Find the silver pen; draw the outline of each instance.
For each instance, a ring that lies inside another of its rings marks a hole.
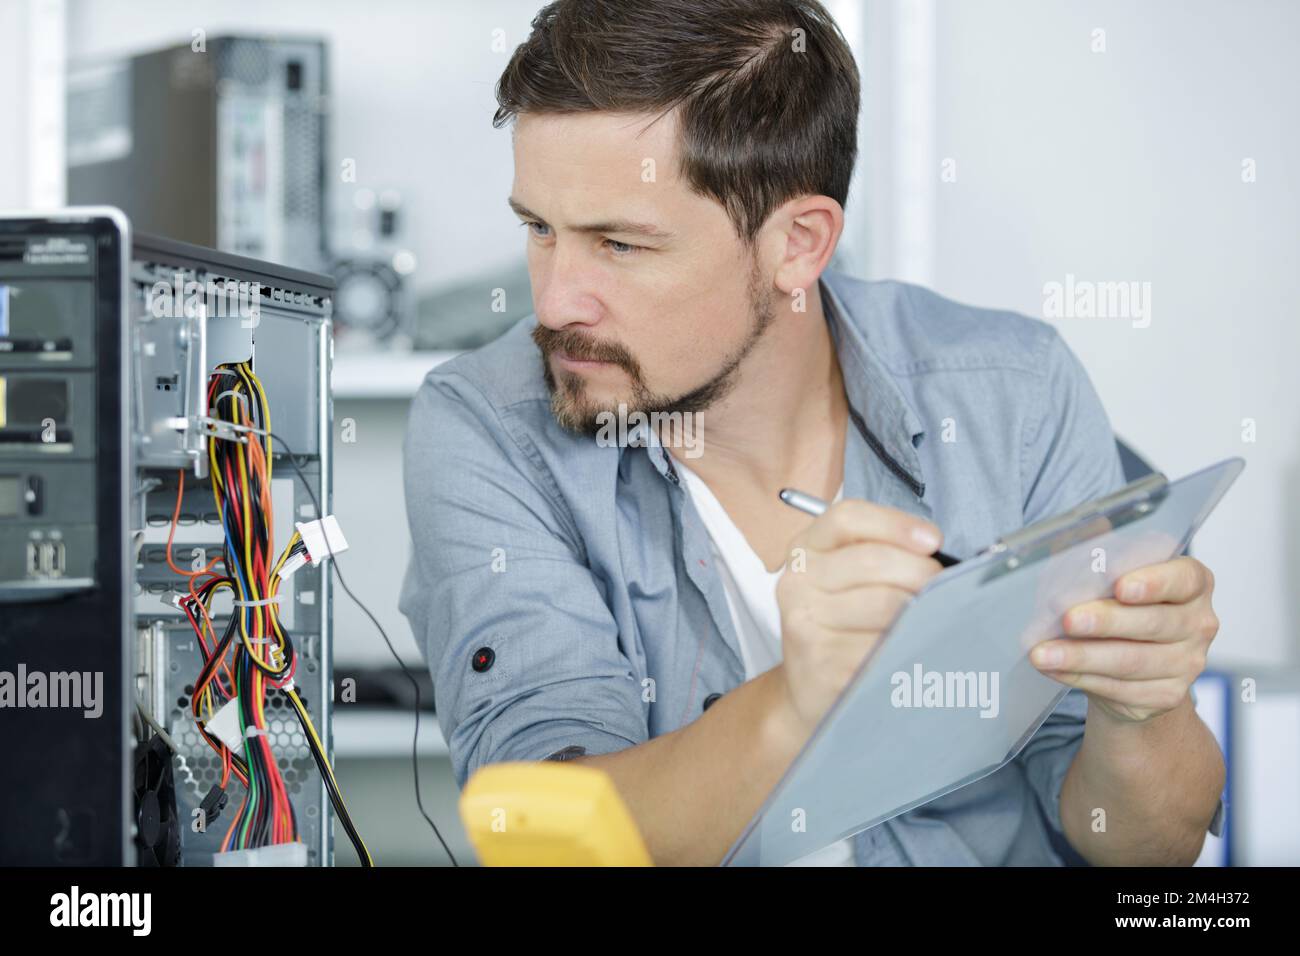
[[[817,497],[793,488],[784,488],[779,493],[780,499],[786,504],[796,509],[813,516],[820,516],[828,509],[828,503]],[[956,558],[941,551],[936,551],[931,556],[937,560],[943,567],[949,567],[960,563],[960,559]]]

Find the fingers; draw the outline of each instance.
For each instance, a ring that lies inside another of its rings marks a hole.
[[[1121,577],[1116,583],[1115,592],[1116,598],[1127,604],[1186,603],[1213,589],[1213,576],[1207,567],[1195,559],[1186,556],[1142,568]]]
[[[830,551],[855,542],[874,541],[892,545],[915,554],[928,555],[941,548],[942,536],[937,526],[907,513],[858,499],[847,499],[836,503],[820,516],[796,543],[816,551]]]
[[[1119,637],[1150,641],[1178,641],[1188,636],[1179,625],[1183,615],[1169,613],[1173,609],[1165,605],[1137,606],[1124,605],[1113,599],[1102,599],[1075,606],[1069,610],[1063,620],[1064,633],[1071,637]]]
[[[794,542],[794,548],[804,550],[802,563],[791,563],[778,584],[778,602],[793,631],[875,633],[887,628],[910,598],[943,567],[929,555],[941,545],[941,536],[933,525],[903,512],[859,500],[837,502]]]
[[[1075,606],[1068,611],[1063,619],[1064,633],[1070,637],[1101,637],[1126,638],[1155,642],[1175,642],[1197,639],[1209,642],[1217,633],[1218,621],[1207,601],[1183,604],[1127,605],[1112,599],[1102,599]]]
[[[913,596],[911,591],[895,587],[878,585],[855,588],[825,595],[817,602],[811,617],[814,624],[823,629],[862,632],[874,632],[883,631],[890,626],[897,615]]]
[[[1143,681],[1172,679],[1193,680],[1204,670],[1205,660],[1203,655],[1190,656],[1176,645],[1117,639],[1090,639],[1086,640],[1050,640],[1037,645],[1031,653],[1031,662],[1050,676],[1060,679],[1060,674],[1089,675],[1124,681]]]
[[[888,544],[872,541],[846,545],[830,552],[811,551],[807,555],[803,570],[790,572],[808,575],[808,582],[822,591],[837,592],[869,584],[875,584],[904,589],[913,593],[919,591],[929,579],[942,570],[942,566],[932,558]]]
[[[1166,712],[1179,706],[1188,695],[1188,685],[1186,681],[1174,678],[1140,681],[1127,681],[1102,675],[1055,672],[1049,675],[1058,681],[1102,699],[1112,707],[1125,708],[1145,715]]]

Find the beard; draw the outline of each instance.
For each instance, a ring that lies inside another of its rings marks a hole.
[[[752,321],[746,339],[723,359],[715,373],[701,384],[677,396],[654,392],[648,387],[637,359],[622,345],[594,340],[579,332],[554,330],[540,324],[534,327],[532,336],[542,355],[544,378],[551,396],[551,409],[557,423],[568,430],[594,437],[606,426],[603,419],[640,412],[644,415],[698,414],[716,403],[731,391],[737,380],[740,366],[776,316],[769,297],[762,288],[758,265],[752,267],[747,291]],[[622,369],[628,376],[631,394],[598,402],[589,395],[586,381],[578,374],[561,371],[558,376],[552,370],[550,359],[555,352],[562,352],[576,360],[608,362]]]

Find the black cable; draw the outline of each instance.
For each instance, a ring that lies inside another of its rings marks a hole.
[[[308,716],[303,705],[291,695],[285,695],[302,728],[309,748],[336,813],[356,851],[362,867],[373,867],[374,863],[353,821],[340,792],[332,779],[332,775],[326,756],[317,745],[316,739],[310,728]]]
[[[412,685],[415,697],[415,728],[412,751],[412,762],[416,801],[421,814],[429,825],[454,867],[459,864],[434,822],[425,809],[421,794],[418,761],[418,745],[421,705],[419,684],[393,646],[385,631],[373,614],[355,595],[347,585],[339,569],[337,560],[329,543],[327,534],[322,534],[331,559],[330,563],[333,573],[348,596],[376,627],[392,655]],[[294,469],[313,503],[318,519],[323,520],[325,516],[308,480],[295,459],[295,454],[283,439],[273,432],[268,432],[269,437],[280,443],[284,449],[290,464]]]

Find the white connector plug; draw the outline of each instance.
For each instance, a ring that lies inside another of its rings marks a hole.
[[[300,842],[275,844],[259,848],[214,853],[213,861],[215,867],[306,867],[308,854],[306,845]]]
[[[239,698],[235,697],[224,703],[204,725],[204,730],[219,740],[232,752],[239,753],[243,751],[243,737],[241,733],[239,712],[238,708]]]
[[[299,522],[295,525],[301,537],[308,556],[313,566],[318,566],[332,554],[336,555],[347,550],[349,546],[342,532],[336,516],[328,515],[323,518],[309,522]],[[300,553],[288,558],[278,573],[281,578],[286,579],[308,561]]]

